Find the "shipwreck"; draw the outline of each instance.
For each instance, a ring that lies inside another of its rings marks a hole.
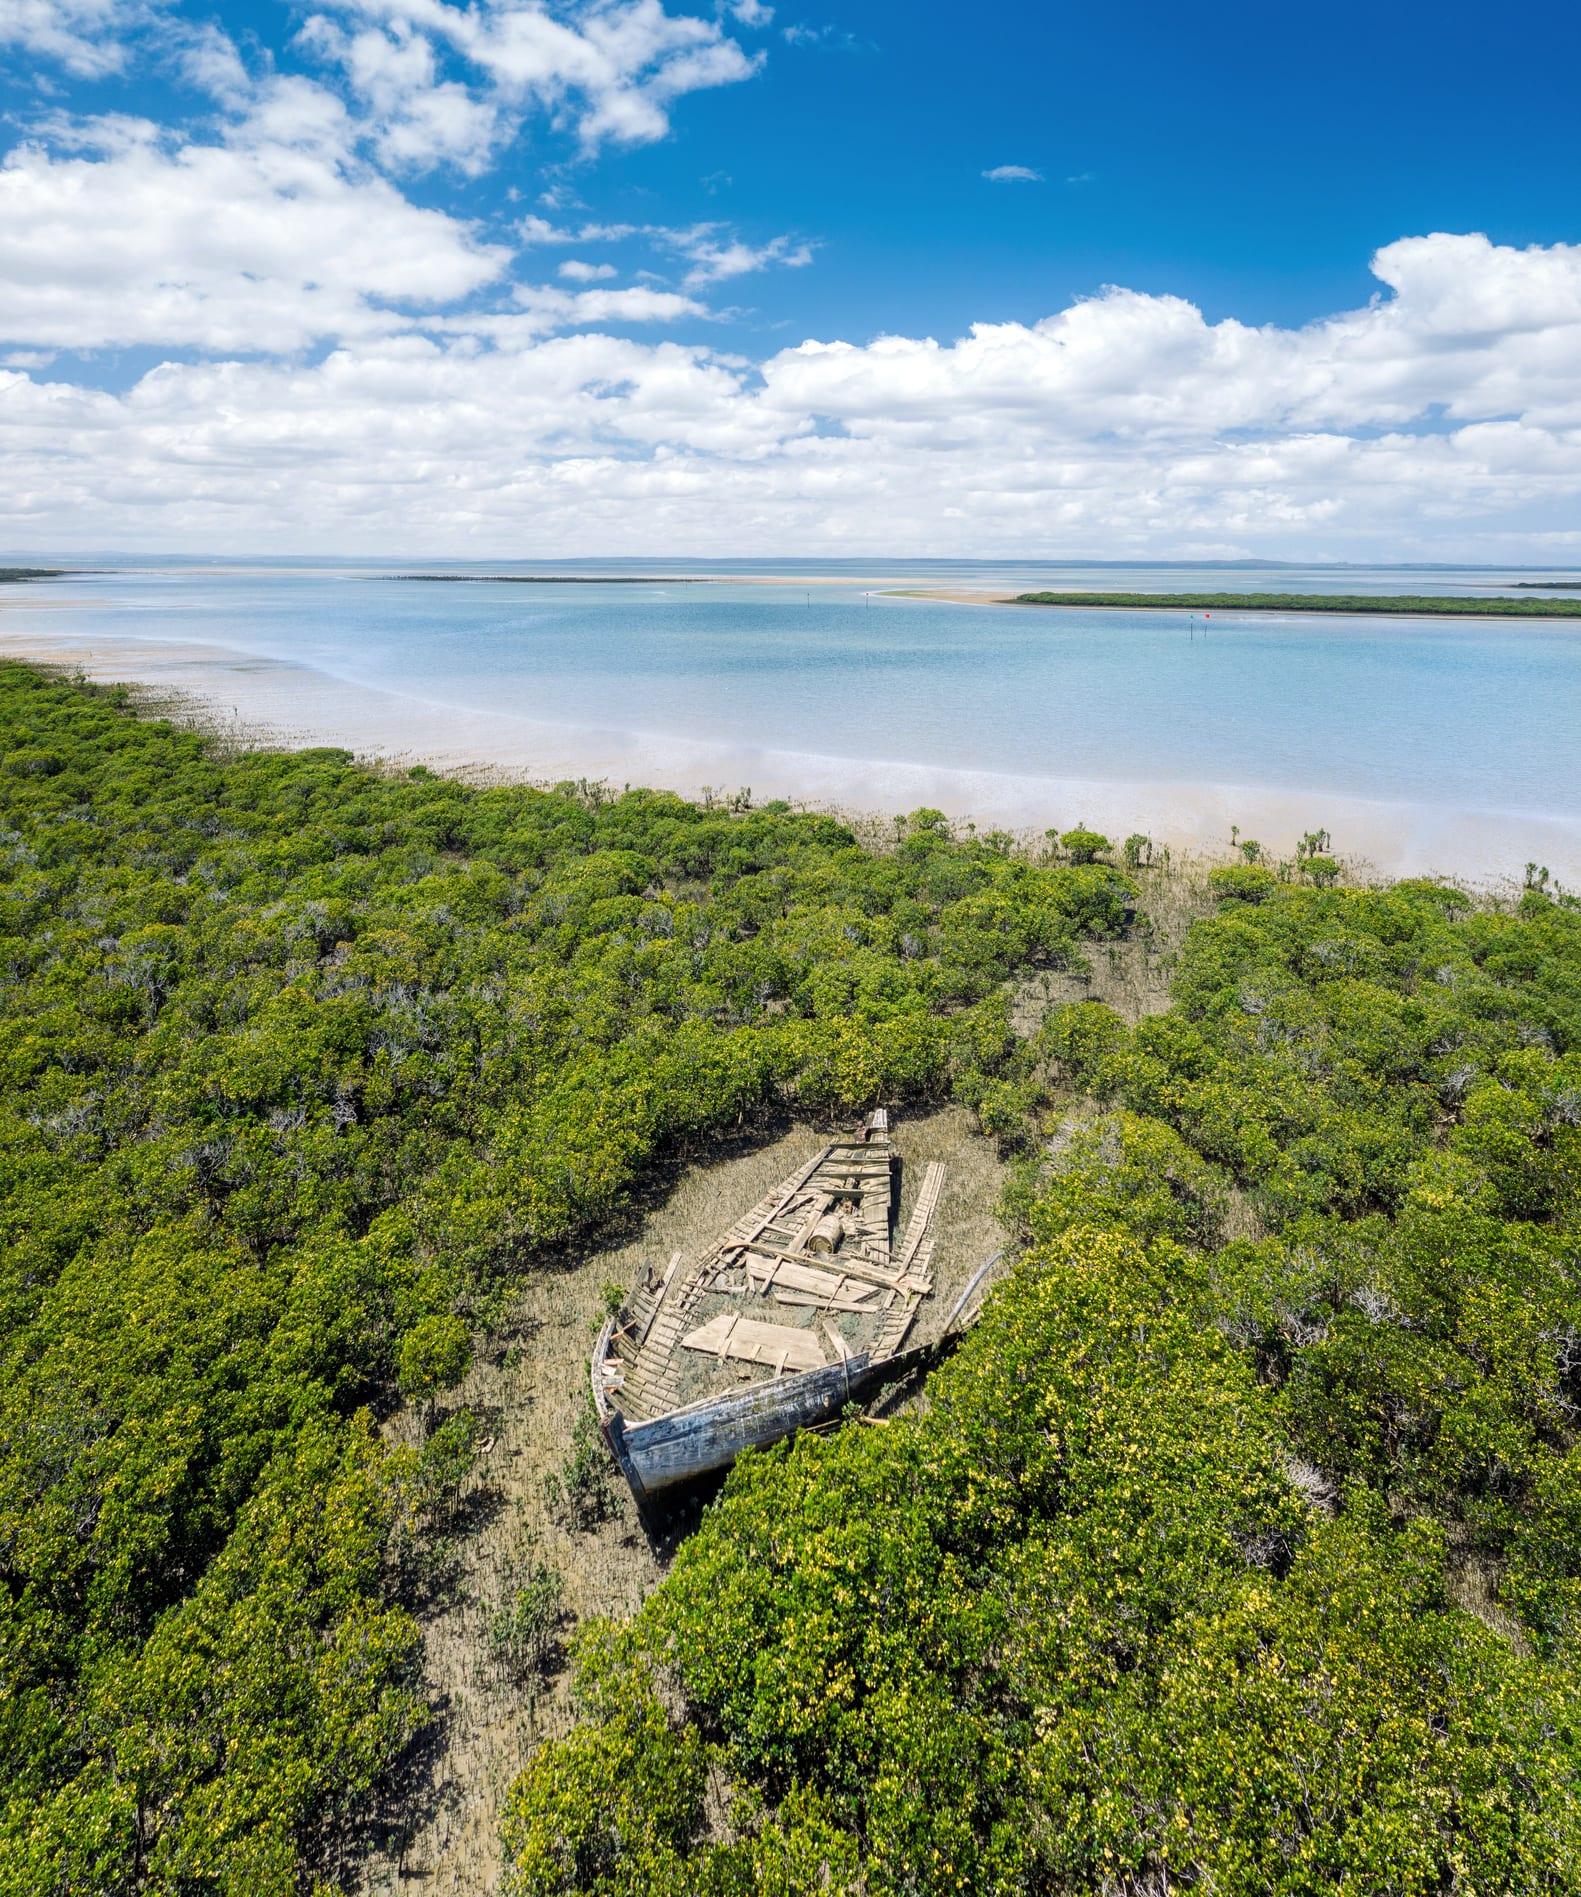
[[[729,1467],[741,1451],[832,1420],[883,1384],[896,1382],[971,1320],[996,1257],[973,1275],[935,1339],[919,1345],[912,1336],[919,1309],[933,1294],[934,1219],[946,1171],[938,1161],[927,1165],[904,1232],[896,1243],[897,1173],[886,1112],[878,1110],[852,1135],[831,1141],[690,1263],[679,1251],[606,1321],[592,1356],[592,1387],[600,1428],[646,1522],[667,1493]]]

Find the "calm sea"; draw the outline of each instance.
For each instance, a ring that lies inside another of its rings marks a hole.
[[[626,735],[649,766],[674,751],[677,783],[700,779],[715,748],[723,782],[732,761],[757,759],[767,789],[795,792],[802,759],[810,791],[868,784],[930,782],[986,785],[1016,783],[1013,815],[1098,819],[1104,785],[1168,793],[1185,807],[1195,786],[1245,800],[1303,800],[1313,816],[1364,804],[1428,819],[1498,825],[1505,850],[1530,831],[1534,851],[1581,834],[1581,623],[1239,615],[1029,609],[882,596],[878,588],[908,585],[1473,594],[1491,599],[1504,574],[1439,570],[975,566],[952,563],[642,562],[491,564],[470,571],[650,574],[651,584],[413,584],[385,568],[321,564],[141,564],[7,594],[7,625],[121,654],[131,676],[149,645],[198,647],[389,695],[413,714],[522,720],[523,744],[575,759],[579,737]],[[1091,811],[1071,810],[1071,785],[1082,785]],[[747,584],[747,572],[805,584]],[[717,575],[708,585],[680,584],[681,573]]]

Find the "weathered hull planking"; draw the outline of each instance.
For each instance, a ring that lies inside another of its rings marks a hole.
[[[898,1245],[891,1244],[895,1213],[894,1170],[887,1115],[880,1109],[851,1137],[831,1142],[727,1231],[691,1266],[679,1252],[605,1323],[590,1365],[594,1400],[605,1439],[642,1512],[668,1491],[728,1468],[744,1448],[766,1446],[795,1431],[827,1423],[882,1382],[895,1380],[927,1353],[904,1348],[919,1305],[931,1294],[932,1221],[943,1182],[943,1166],[928,1166],[910,1221]]]

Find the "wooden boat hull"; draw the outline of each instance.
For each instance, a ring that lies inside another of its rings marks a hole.
[[[599,1417],[605,1440],[640,1505],[699,1478],[728,1469],[744,1448],[770,1445],[795,1431],[832,1421],[883,1374],[892,1377],[901,1373],[900,1361],[891,1357],[875,1364],[864,1354],[812,1370],[757,1383],[636,1425],[604,1406]]]
[[[660,1280],[650,1276],[604,1324],[591,1361],[592,1392],[601,1431],[643,1514],[672,1492],[728,1469],[741,1452],[835,1420],[849,1403],[866,1399],[881,1382],[900,1380],[932,1350],[904,1347],[918,1307],[931,1293],[932,1220],[945,1174],[941,1163],[929,1163],[898,1247],[890,1239],[896,1208],[887,1115],[879,1109],[854,1136],[830,1142],[716,1240],[686,1271],[677,1252]],[[944,1336],[957,1326],[988,1267],[982,1268],[945,1323]],[[686,1393],[712,1381],[714,1388],[686,1402]]]

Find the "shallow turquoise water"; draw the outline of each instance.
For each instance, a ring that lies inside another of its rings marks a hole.
[[[909,580],[1183,590],[1480,591],[1452,572],[939,568],[867,562],[806,568],[840,585],[776,586],[413,584],[367,568],[144,566],[63,582],[75,604],[50,611],[51,630],[111,639],[180,640],[293,663],[430,704],[548,722],[844,758],[1042,777],[1245,785],[1485,812],[1581,819],[1581,622],[1474,623],[1395,619],[1199,615],[1021,608],[865,596],[871,587]]]

